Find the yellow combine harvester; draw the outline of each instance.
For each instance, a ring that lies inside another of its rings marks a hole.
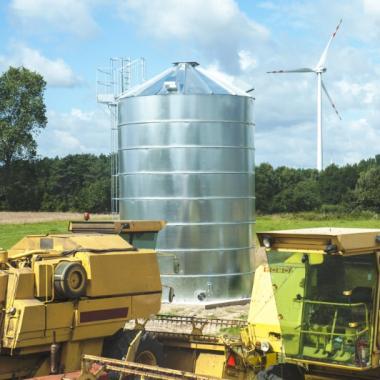
[[[239,322],[215,320],[211,321],[186,317],[158,316],[155,323],[166,329],[156,329],[154,321],[147,324],[145,329],[154,333],[162,351],[159,355],[153,347],[146,349],[145,358],[150,358],[147,364],[157,364],[174,369],[192,372],[196,375],[230,379],[287,380],[314,379],[380,379],[380,335],[379,318],[380,278],[379,274],[380,252],[380,230],[364,229],[319,228],[258,233],[258,237],[266,258],[256,271],[248,320],[245,327]],[[235,338],[211,335],[203,332],[207,323],[224,325],[230,328],[234,326],[240,331],[240,338]],[[180,323],[185,323],[187,319],[192,328],[192,333],[182,333],[173,329]],[[128,373],[126,368],[136,372],[133,363],[126,363],[122,372]],[[138,368],[140,374],[155,370],[148,366]],[[91,357],[84,359],[90,362],[102,359]],[[167,375],[166,379],[174,378]]]
[[[326,228],[267,232],[258,234],[260,244],[265,251],[265,259],[256,270],[248,321],[236,321],[159,315],[147,323],[137,324],[138,330],[122,331],[126,320],[149,317],[160,309],[161,287],[155,251],[139,248],[154,245],[155,235],[162,227],[161,222],[92,222],[71,224],[72,235],[28,236],[7,252],[2,251],[0,276],[1,334],[0,379],[21,378],[67,372],[83,367],[81,373],[58,375],[54,379],[93,380],[108,377],[115,378],[132,375],[138,378],[165,379],[255,379],[259,380],[380,379],[380,300],[380,230]],[[238,337],[207,333],[207,325],[238,331]],[[180,332],[177,327],[187,323],[192,332]]]
[[[107,222],[74,222],[70,224],[71,234],[27,236],[8,251],[0,250],[0,379],[13,379],[67,372],[80,369],[82,354],[100,355],[112,349],[109,345],[115,345],[127,319],[146,318],[160,310],[162,289],[156,254],[154,250],[156,233],[164,227],[164,222],[146,221],[111,221]]]

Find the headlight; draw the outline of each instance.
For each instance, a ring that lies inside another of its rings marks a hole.
[[[269,236],[264,236],[263,239],[263,244],[265,248],[271,248],[271,247],[273,243],[273,238]]]
[[[269,351],[270,347],[270,346],[269,342],[265,341],[261,341],[260,343],[260,347],[261,351],[263,351],[265,353]]]

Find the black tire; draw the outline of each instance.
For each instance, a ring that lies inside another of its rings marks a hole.
[[[154,336],[146,332],[142,337],[138,348],[136,354],[134,362],[144,364],[155,366],[163,366],[164,362],[164,355],[163,344],[158,341]],[[141,376],[135,375],[133,376],[129,376],[124,379],[131,380],[141,380]]]
[[[304,369],[294,364],[279,364],[277,365],[268,367],[268,368],[259,372],[256,376],[255,380],[305,380],[305,376]]]
[[[164,362],[164,356],[163,345],[152,335],[148,333],[144,333],[140,341],[135,358],[135,362],[145,364],[162,366]],[[134,330],[123,330],[121,329],[112,336],[105,339],[103,345],[102,356],[121,360],[124,358],[133,339],[134,339],[138,332]],[[108,373],[108,378],[111,380],[119,380],[120,378],[130,380],[140,379],[140,376],[128,375],[130,376],[120,376],[120,373],[112,371]]]
[[[70,299],[74,299],[79,298],[85,295],[86,291],[87,281],[87,273],[82,264],[78,262],[62,261],[56,267],[54,273],[54,286],[55,294],[56,298]]]
[[[129,347],[132,341],[135,337],[138,331],[132,330],[127,330],[119,329],[113,336],[105,338],[103,343],[102,356],[107,358],[111,358],[115,359],[122,360],[127,353]],[[120,376],[120,373],[111,370],[108,374],[108,379],[111,380],[127,379],[131,379],[134,377],[128,376]]]
[[[102,356],[115,359],[121,360],[127,353],[129,347],[132,341],[135,337],[138,331],[132,330],[127,330],[119,329],[113,336],[105,338],[103,345]]]
[[[164,354],[163,345],[151,334],[145,333],[142,337],[138,348],[136,354],[135,358],[135,362],[150,365],[159,366],[163,366],[164,362]]]

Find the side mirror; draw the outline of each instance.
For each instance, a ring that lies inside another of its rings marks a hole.
[[[172,287],[169,288],[168,299],[169,303],[172,303],[174,299],[175,295],[174,288]]]
[[[162,285],[163,291],[163,302],[167,302],[172,303],[174,299],[175,295],[175,292],[173,287],[165,285]]]

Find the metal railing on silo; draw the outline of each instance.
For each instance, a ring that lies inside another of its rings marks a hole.
[[[111,211],[113,218],[119,218],[119,184],[118,177],[119,173],[118,148],[118,130],[117,107],[118,103],[116,99],[123,93],[131,88],[140,84],[145,81],[146,73],[146,62],[144,58],[133,59],[121,57],[110,58],[109,66],[104,68],[98,68],[96,74],[96,97],[98,103],[107,105],[110,121],[111,141],[110,164],[111,178],[110,182],[111,192]]]

